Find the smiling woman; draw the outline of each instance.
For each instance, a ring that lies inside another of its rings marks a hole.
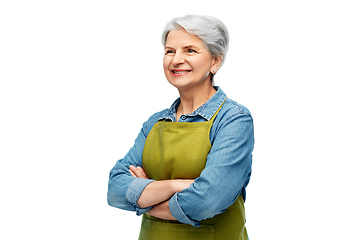
[[[165,47],[169,40],[168,35],[173,31],[178,29],[183,30],[192,35],[197,37],[197,39],[201,41],[201,45],[205,47],[208,52],[214,57],[221,57],[222,60],[221,65],[223,64],[228,50],[229,40],[229,34],[226,27],[222,22],[215,18],[208,16],[187,15],[189,16],[175,18],[166,25],[163,32],[162,37],[162,43],[164,47]],[[210,79],[213,85],[213,78],[215,74],[218,69],[214,69],[210,74]],[[196,46],[189,45],[185,47],[189,47],[189,51],[196,51]],[[173,51],[170,48],[169,51]]]
[[[250,181],[254,137],[252,116],[247,108],[226,97],[221,88],[213,85],[213,78],[224,62],[228,47],[228,34],[225,25],[215,18],[206,16],[191,15],[171,20],[165,27],[162,39],[165,51],[163,62],[164,72],[169,83],[178,89],[180,97],[169,108],[154,114],[145,122],[133,146],[123,159],[119,160],[110,173],[108,196],[108,203],[112,206],[126,210],[135,211],[139,215],[143,214],[142,224],[139,239],[153,240],[177,239],[181,240],[222,239],[232,240],[239,239],[248,239],[245,223],[244,203],[246,196],[246,187]]]
[[[216,91],[209,82],[211,77],[210,73],[215,73],[220,67],[223,59],[219,56],[212,56],[210,52],[206,48],[201,40],[197,37],[188,33],[183,28],[179,28],[172,31],[168,34],[165,49],[165,54],[163,62],[165,75],[170,84],[171,84],[179,90],[180,94],[192,94],[200,91],[204,92],[206,97],[213,95]],[[191,110],[187,110],[180,108],[178,111],[178,117],[186,112],[191,112],[196,109]]]

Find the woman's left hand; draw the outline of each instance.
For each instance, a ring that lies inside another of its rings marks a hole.
[[[136,167],[132,165],[130,165],[129,171],[132,176],[135,177],[140,178],[149,179],[146,173],[145,172],[140,166]]]

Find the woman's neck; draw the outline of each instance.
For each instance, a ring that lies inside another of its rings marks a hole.
[[[211,84],[210,84],[205,87],[205,85],[198,89],[184,90],[180,90],[179,88],[180,99],[181,101],[177,109],[176,116],[176,120],[178,121],[181,115],[188,114],[193,112],[211,98],[216,92],[216,91]]]

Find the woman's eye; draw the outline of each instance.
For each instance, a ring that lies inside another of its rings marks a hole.
[[[172,50],[168,50],[164,53],[169,54],[173,54],[175,52]]]
[[[191,53],[195,53],[196,51],[192,49],[189,49],[188,52]]]

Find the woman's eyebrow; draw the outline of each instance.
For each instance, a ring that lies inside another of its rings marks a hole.
[[[187,49],[188,48],[193,48],[200,49],[194,45],[187,45],[183,48]]]
[[[198,48],[198,47],[192,44],[188,44],[190,45],[186,45],[182,48]],[[175,48],[169,45],[166,45],[165,48]]]

